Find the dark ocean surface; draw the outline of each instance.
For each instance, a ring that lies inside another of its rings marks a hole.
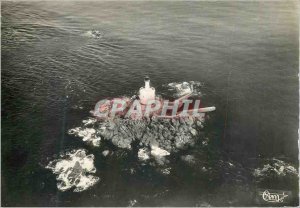
[[[298,168],[299,85],[298,78],[298,49],[299,27],[296,1],[282,2],[218,2],[2,2],[1,15],[1,68],[2,94],[1,117],[2,122],[1,151],[2,206],[208,206],[258,206],[254,200],[257,188],[291,191],[294,196],[289,205],[298,205],[298,186],[297,177],[283,176],[273,176],[259,183],[250,175],[255,168],[261,168],[273,158],[279,159]],[[198,174],[197,170],[179,162],[171,165],[174,172],[166,176],[142,167],[133,175],[123,171],[139,165],[129,156],[124,158],[114,157],[103,159],[101,148],[92,147],[73,136],[66,134],[69,129],[79,125],[89,116],[89,112],[99,100],[107,97],[132,96],[143,84],[143,79],[146,74],[151,77],[151,82],[158,92],[168,95],[162,86],[172,82],[195,81],[203,83],[202,103],[207,106],[216,106],[216,111],[211,113],[206,130],[213,145],[210,154],[211,161],[223,162],[215,172],[215,177]],[[96,175],[101,179],[96,185],[83,192],[75,193],[70,190],[63,193],[57,189],[55,175],[44,167],[52,160],[58,158],[59,153],[82,147],[95,156]],[[236,169],[228,171],[228,161],[235,165]],[[96,36],[91,31],[97,31],[102,35]]]

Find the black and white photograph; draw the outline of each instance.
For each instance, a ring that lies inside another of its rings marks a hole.
[[[114,0],[84,1],[76,0],[28,1],[1,1],[1,207],[286,207],[299,207],[299,0],[203,0],[194,1]]]

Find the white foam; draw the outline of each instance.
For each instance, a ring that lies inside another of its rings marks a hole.
[[[82,124],[83,122],[85,126],[89,125],[94,124],[97,122],[97,119],[93,118],[89,118],[87,119],[82,121]]]
[[[82,110],[83,108],[84,107],[79,105],[76,105],[72,106],[72,109],[76,109],[77,111],[77,109]]]
[[[182,82],[177,82],[169,83],[168,86],[170,90],[174,90],[178,93],[175,94],[178,96],[182,96],[191,93],[194,95],[201,95],[200,88],[200,87],[204,85],[200,82],[196,81],[186,81]]]
[[[155,145],[151,145],[151,155],[153,155],[155,157],[164,157],[168,155],[169,155],[171,154],[167,151],[163,149],[162,149]]]
[[[102,153],[102,154],[105,158],[110,152],[109,150],[104,150]]]
[[[74,192],[79,192],[83,191],[96,184],[100,179],[100,178],[87,173],[95,173],[96,169],[94,165],[94,155],[90,154],[91,155],[86,155],[86,151],[83,149],[77,149],[79,150],[74,150],[61,155],[62,158],[50,162],[45,168],[52,170],[53,173],[57,175],[56,179],[58,180],[57,187],[59,190],[64,191],[68,190],[74,187]]]
[[[84,32],[84,36],[91,37],[97,39],[103,38],[102,37],[102,35],[100,31],[96,30],[91,30],[87,31],[85,34]]]
[[[205,146],[207,146],[209,141],[209,138],[205,137],[207,138],[204,138],[203,142],[202,140],[202,145]]]
[[[278,175],[279,176],[284,176],[289,174],[293,175],[297,175],[298,174],[296,168],[295,168],[291,165],[281,160],[279,160],[275,158],[273,158],[270,162],[270,163],[263,166],[263,168],[258,168],[254,170],[253,175],[256,177],[261,177],[266,176],[271,173],[274,173]]]
[[[190,164],[195,164],[196,162],[195,157],[192,155],[184,155],[180,157],[182,158],[181,159],[186,162]]]
[[[94,146],[99,147],[100,145],[101,139],[102,138],[95,133],[97,133],[95,129],[93,128],[76,127],[76,128],[71,129],[67,132],[72,135],[72,134],[76,136],[81,137],[83,141],[90,143]],[[85,125],[89,124],[93,121],[86,121],[85,119]]]
[[[162,169],[161,172],[161,173],[165,175],[169,175],[171,172],[171,167],[167,167],[169,168]]]
[[[150,159],[149,154],[145,148],[141,148],[140,150],[139,148],[138,154],[138,158],[143,161]]]
[[[192,88],[187,82],[183,82],[183,83],[176,84],[175,87],[176,88],[178,93],[181,95],[185,95],[191,93],[192,93]]]
[[[135,199],[131,200],[129,200],[129,207],[133,207],[138,201]]]

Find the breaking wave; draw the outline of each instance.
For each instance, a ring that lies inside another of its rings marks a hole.
[[[88,126],[90,126],[96,123],[97,120],[93,118],[88,118],[90,119],[84,120],[82,121],[83,125],[82,127],[77,127],[69,130],[68,133],[72,135],[72,134],[82,138],[83,141],[91,144],[94,146],[98,147],[100,146],[101,138],[99,134],[97,133],[96,129],[87,127]]]
[[[192,92],[192,95],[196,96],[200,96],[202,95],[201,91],[201,87],[205,86],[204,85],[204,84],[198,81],[187,81],[185,82],[176,82],[170,83],[163,86],[167,87],[168,91],[174,94],[173,95],[173,96],[178,97],[186,94],[187,93]]]
[[[52,172],[58,176],[56,178],[58,182],[56,187],[61,191],[65,191],[74,188],[73,192],[81,192],[89,188],[97,183],[101,179],[91,174],[96,172],[96,169],[94,165],[94,155],[91,154],[89,155],[86,154],[86,150],[82,149],[77,149],[79,150],[74,150],[70,152],[60,155],[61,158],[50,162],[46,167],[48,169],[52,170]]]
[[[103,37],[103,34],[98,30],[91,30],[87,31],[85,34],[84,32],[84,36],[91,37],[97,39],[99,39]]]
[[[276,177],[287,176],[297,176],[298,174],[297,169],[295,168],[290,164],[281,160],[274,158],[273,158],[269,160],[268,159],[267,164],[260,168],[256,168],[253,172],[253,176],[259,181],[260,181],[266,178],[276,176]]]

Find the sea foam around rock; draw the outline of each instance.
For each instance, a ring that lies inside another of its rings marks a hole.
[[[274,158],[270,159],[267,164],[260,168],[256,168],[253,173],[253,174],[256,178],[261,180],[262,179],[266,177],[272,176],[286,176],[290,175],[293,176],[298,175],[297,169],[295,168],[290,164],[281,160]]]
[[[141,147],[156,147],[168,152],[172,152],[180,149],[184,149],[189,146],[194,144],[203,126],[204,117],[200,118],[187,118],[168,120],[170,119],[163,120],[154,118],[150,119],[138,120],[125,119],[121,118],[116,118],[112,120],[104,121],[96,121],[91,118],[83,121],[83,125],[69,130],[68,133],[76,136],[82,138],[82,140],[94,146],[99,146],[101,139],[110,141],[116,146],[120,148],[131,149],[133,142],[138,142]],[[154,152],[153,148],[150,149]]]
[[[134,120],[127,118],[123,118],[117,117],[102,121],[92,118],[88,118],[82,121],[82,125],[78,127],[73,128],[68,131],[69,134],[82,138],[83,141],[95,146],[100,146],[100,141],[109,141],[114,145],[120,148],[132,150],[132,144],[135,143],[139,144],[140,151],[137,153],[141,161],[148,160],[152,156],[157,159],[167,156],[173,152],[183,149],[193,145],[199,137],[204,123],[205,114],[201,113],[199,117],[191,117],[172,119],[160,119],[155,117],[138,120]],[[193,95],[199,95],[202,84],[199,82],[192,82],[172,83],[168,84],[167,89],[176,91],[174,97],[178,97],[187,92],[187,90],[193,92]],[[162,156],[156,155],[157,152],[164,153],[168,152]]]
[[[52,170],[52,172],[58,176],[56,178],[58,182],[56,187],[61,191],[65,191],[74,188],[73,192],[80,192],[85,190],[96,184],[100,180],[98,176],[91,175],[97,171],[94,165],[94,154],[87,155],[84,149],[73,150],[73,151],[62,154],[60,159],[56,159],[50,162],[46,167],[48,169]]]
[[[201,96],[202,94],[200,88],[204,86],[204,83],[202,83],[198,81],[186,81],[184,82],[176,82],[170,83],[163,86],[167,87],[167,90],[173,94],[175,96],[180,97],[178,96],[182,96],[186,93],[192,92],[192,95]],[[184,85],[187,85],[189,89],[185,89]]]

